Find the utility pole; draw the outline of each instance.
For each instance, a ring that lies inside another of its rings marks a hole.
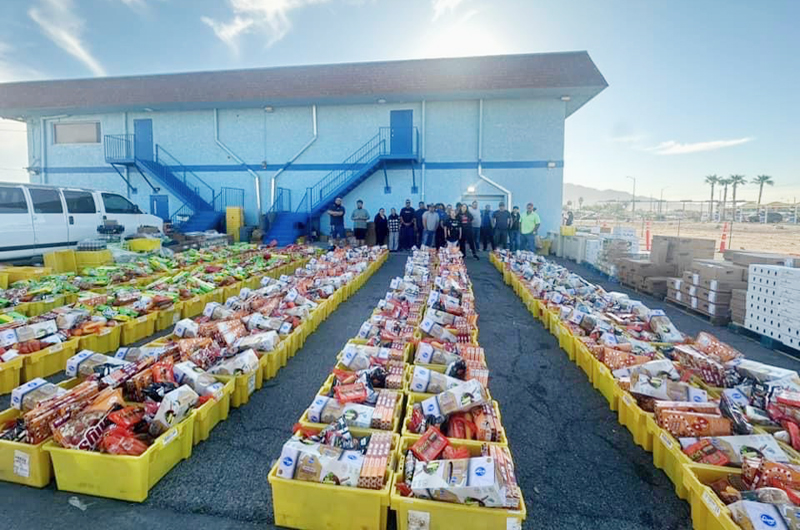
[[[631,202],[631,222],[634,222],[635,220],[636,189],[636,178],[631,176],[627,176],[628,179],[632,179],[633,183],[632,197]]]

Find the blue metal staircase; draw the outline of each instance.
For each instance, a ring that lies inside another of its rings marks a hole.
[[[389,189],[386,168],[387,163],[408,162],[418,160],[418,131],[416,127],[381,127],[376,135],[374,136],[342,162],[343,167],[332,171],[311,187],[307,188],[295,211],[291,213],[291,200],[287,210],[283,197],[279,194],[270,211],[273,215],[265,240],[277,239],[279,244],[294,242],[298,236],[305,233],[311,222],[323,214],[336,197],[343,197],[352,191],[378,170],[383,168],[387,191]]]
[[[148,177],[162,184],[184,203],[171,217],[181,232],[201,231],[219,228],[224,217],[224,209],[228,204],[226,200],[232,191],[240,193],[243,204],[243,190],[234,188],[224,188],[218,192],[180,162],[161,145],[155,144],[155,156],[153,160],[135,156],[135,138],[133,134],[125,135],[105,135],[105,159],[124,177],[116,165],[134,167],[155,190]],[[183,218],[188,219],[180,224],[174,221]]]

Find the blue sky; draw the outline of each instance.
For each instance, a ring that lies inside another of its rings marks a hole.
[[[156,73],[283,65],[509,53],[587,50],[611,86],[566,122],[565,181],[601,188],[630,189],[626,174],[637,177],[637,194],[658,196],[664,187],[664,199],[705,199],[708,192],[701,179],[706,174],[771,174],[777,186],[765,189],[765,201],[800,199],[800,112],[796,94],[800,85],[800,2],[793,0],[673,0],[669,2],[622,0],[18,0],[0,2],[0,81]],[[25,137],[17,123],[0,121],[0,180],[25,179]],[[741,198],[755,199],[757,188],[749,184],[738,193]]]

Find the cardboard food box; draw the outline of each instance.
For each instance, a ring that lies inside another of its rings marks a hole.
[[[734,250],[730,249],[723,252],[723,258],[728,261],[740,266],[747,267],[752,264],[777,265],[791,267],[800,267],[800,259],[796,256],[791,255],[744,250]]]
[[[447,416],[453,413],[466,411],[479,405],[486,404],[489,400],[483,387],[477,380],[470,380],[437,395],[427,399],[421,403],[423,413],[427,416],[431,415],[436,417]]]
[[[726,455],[731,463],[735,465],[741,465],[743,457],[758,451],[769,461],[784,463],[789,463],[789,457],[781,448],[775,439],[770,434],[755,434],[753,435],[718,436],[709,437],[710,442]],[[678,438],[683,449],[699,441],[699,438],[684,438]]]
[[[317,442],[311,443],[295,439],[291,439],[284,444],[278,465],[277,476],[287,479],[292,479],[320,483],[327,483],[351,487],[356,487],[359,479],[364,458],[361,452],[356,450],[344,450],[340,448],[321,444]]]
[[[715,280],[733,282],[739,282],[746,281],[748,272],[747,268],[741,267],[724,261],[709,259],[696,259],[692,261],[693,283],[700,284],[700,280]]]
[[[341,404],[335,399],[320,395],[318,395],[308,410],[308,420],[315,423],[331,423],[337,421],[340,417],[344,417],[347,425],[362,428],[370,428],[374,411],[374,407],[352,403]]]
[[[460,504],[471,504],[478,500],[484,507],[505,507],[507,500],[506,490],[507,486],[500,471],[490,456],[455,460],[437,460],[429,462],[417,461],[411,487],[416,497]]]
[[[753,501],[746,500],[742,500],[733,503],[728,506],[734,521],[744,529],[753,530],[787,530],[784,520],[775,505]]]

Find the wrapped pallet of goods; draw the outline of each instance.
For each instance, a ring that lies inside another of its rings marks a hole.
[[[705,331],[692,338],[680,332],[661,310],[652,309],[620,292],[608,292],[560,266],[531,253],[498,251],[492,258],[497,267],[510,272],[518,289],[539,301],[538,314],[559,321],[558,334],[570,334],[575,345],[575,361],[583,367],[595,387],[607,398],[612,409],[618,409],[618,421],[629,429],[636,443],[653,454],[654,464],[672,480],[677,496],[690,501],[695,528],[796,528],[799,499],[795,474],[800,475],[800,378],[796,372],[747,359],[743,354]],[[766,266],[761,268],[761,283],[770,288],[769,273],[775,278],[784,271],[780,266]],[[730,274],[731,265],[707,265],[696,259],[693,266],[714,268],[713,275]],[[714,291],[712,281],[723,281],[727,278],[699,278],[707,283],[709,291]],[[789,272],[782,278],[787,279],[797,272]]]

